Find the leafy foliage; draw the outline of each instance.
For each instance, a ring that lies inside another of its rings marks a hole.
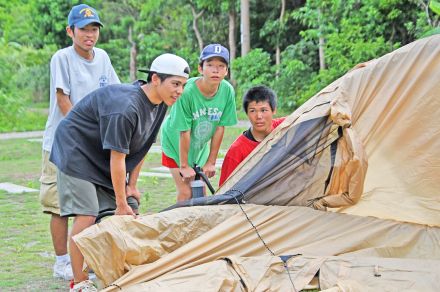
[[[417,39],[440,32],[439,0],[300,0],[286,1],[284,17],[280,20],[281,6],[279,1],[251,0],[250,20],[252,52],[245,56],[238,56],[231,66],[238,100],[251,85],[265,84],[274,88],[279,97],[279,106],[286,110],[293,110],[329,83],[342,75],[356,64],[380,56]],[[205,44],[217,42],[227,46],[229,39],[229,12],[231,7],[237,11],[234,30],[239,35],[239,16],[240,2],[235,0],[224,0],[215,2],[207,0],[92,0],[86,2],[97,9],[104,24],[97,46],[107,51],[121,80],[130,83],[130,54],[136,49],[135,61],[138,68],[146,68],[156,56],[164,52],[170,52],[186,57],[192,68],[192,76],[199,75],[197,70],[200,40]],[[2,77],[0,81],[0,120],[2,127],[11,127],[29,103],[48,100],[49,57],[57,50],[71,44],[70,38],[66,35],[67,15],[73,5],[80,4],[80,0],[20,0],[14,1],[0,0],[0,72]],[[201,14],[196,23],[201,37],[196,37],[193,12]],[[275,65],[275,48],[281,49],[280,65]],[[318,51],[320,45],[323,53],[321,57]],[[234,45],[240,46],[238,38]]]
[[[237,59],[232,63],[232,69],[235,73],[235,79],[238,84],[241,84],[237,88],[236,94],[238,98],[237,105],[241,105],[241,98],[245,91],[251,87],[255,85],[265,85],[270,86],[272,77],[273,75],[269,53],[265,52],[261,49],[254,49],[245,56]]]
[[[7,129],[14,129],[17,122],[25,112],[25,106],[31,102],[37,102],[43,100],[48,94],[47,86],[49,79],[47,72],[48,63],[52,52],[50,47],[45,47],[44,49],[36,50],[32,47],[27,46],[23,46],[17,43],[7,43],[2,39],[0,39],[0,76],[0,106],[0,131]]]
[[[433,0],[431,0],[429,4],[430,9],[437,14],[440,15],[440,2]]]

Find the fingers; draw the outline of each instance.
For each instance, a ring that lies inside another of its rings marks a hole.
[[[189,182],[195,179],[195,176],[191,176],[193,177],[182,177],[182,182]]]
[[[127,205],[127,207],[125,208],[121,208],[117,207],[115,211],[115,215],[131,215],[135,217],[135,218],[137,217],[135,213],[134,213],[132,208],[131,207]]]
[[[216,171],[214,170],[208,170],[204,171],[205,175],[209,178],[213,177],[215,175]]]
[[[183,183],[184,182],[188,182],[192,180],[194,180],[195,176],[195,172],[191,169],[188,171],[180,171],[180,175],[181,175]]]

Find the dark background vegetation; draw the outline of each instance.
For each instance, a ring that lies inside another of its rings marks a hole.
[[[164,52],[171,52],[182,56],[190,62],[193,75],[197,75],[197,60],[201,47],[209,43],[218,42],[230,48],[233,60],[229,79],[236,87],[238,107],[242,93],[252,85],[263,84],[273,87],[279,95],[279,107],[285,112],[292,111],[329,83],[342,75],[356,64],[378,57],[428,34],[439,32],[438,1],[420,0],[289,0],[273,1],[251,0],[222,0],[218,1],[198,0],[96,0],[84,2],[96,8],[104,24],[98,45],[107,51],[122,82],[129,82],[136,78],[146,78],[136,69],[147,67],[156,56]],[[67,15],[71,7],[81,1],[51,0],[0,0],[0,132],[43,128],[42,121],[33,122],[34,117],[30,107],[35,111],[47,107],[50,57],[56,50],[71,45],[71,40],[66,36]],[[249,37],[245,38],[240,28],[247,27],[241,20],[247,16],[249,20]],[[249,6],[248,15],[241,11],[245,4]],[[249,45],[249,50],[244,49],[244,45]]]

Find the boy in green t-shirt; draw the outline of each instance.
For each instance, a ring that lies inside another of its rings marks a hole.
[[[183,201],[191,198],[190,182],[194,179],[195,173],[192,167],[196,164],[202,167],[203,171],[209,178],[215,176],[215,164],[224,132],[224,126],[231,126],[237,123],[235,100],[235,93],[231,84],[224,80],[228,73],[229,57],[229,51],[219,44],[210,44],[204,48],[200,56],[198,70],[202,76],[189,79],[182,95],[172,107],[169,115],[165,120],[161,129],[161,141],[163,153],[162,158],[162,164],[169,168],[175,182],[177,190],[177,201]],[[211,142],[208,148],[209,139]]]

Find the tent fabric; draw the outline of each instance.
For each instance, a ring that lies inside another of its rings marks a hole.
[[[289,267],[289,276],[280,257],[251,257],[247,258],[232,256],[227,258],[221,259],[196,266],[174,273],[161,276],[151,281],[137,284],[122,290],[127,291],[197,291],[196,287],[203,287],[203,291],[295,291],[294,284],[292,286],[291,278],[295,278],[298,286],[302,286],[299,280],[303,280],[306,277],[300,277],[299,273],[304,273],[304,270],[292,271],[294,267]],[[315,275],[309,270],[309,279]],[[316,272],[319,266],[316,264],[313,270]],[[186,279],[182,284],[182,278]],[[207,275],[210,275],[207,281]]]
[[[410,259],[381,259],[380,263],[376,258],[363,257],[359,258],[345,257],[324,257],[300,256],[291,258],[287,263],[288,272],[279,257],[264,256],[256,257],[232,257],[221,259],[173,273],[166,274],[148,282],[139,283],[122,289],[125,291],[152,291],[156,292],[175,291],[199,291],[198,287],[203,287],[203,291],[299,291],[297,287],[318,288],[322,291],[344,292],[349,291],[357,292],[362,291],[431,291],[438,286],[438,281],[440,274],[438,267],[440,261],[428,260],[422,262]],[[319,268],[320,276],[319,284],[314,286],[303,284],[310,281]],[[419,281],[421,277],[425,281]]]
[[[276,129],[241,163],[230,177],[216,193],[240,194],[243,200],[250,203],[264,204],[313,206],[318,209],[329,207],[338,212],[440,226],[440,97],[440,34],[407,45],[348,73],[325,88],[293,113]],[[331,150],[333,139],[346,140],[338,142],[336,158]],[[343,129],[343,137],[335,137],[339,127]]]
[[[106,285],[120,277],[127,271],[138,265],[155,261],[203,234],[236,213],[237,210],[228,206],[219,206],[218,212],[215,216],[206,209],[202,208],[194,208],[190,214],[179,212],[164,212],[150,216],[142,216],[137,220],[133,221],[131,216],[112,216],[93,226],[83,231],[77,242],[86,260],[100,279]]]
[[[382,258],[379,264],[376,258],[363,257],[359,258],[353,257],[328,257],[323,263],[320,268],[320,288],[324,291],[334,289],[330,291],[397,291],[436,291],[439,287],[440,272],[439,265],[440,261],[436,260],[426,260],[422,261],[411,259],[396,259]]]
[[[164,275],[171,274],[231,256],[244,257],[273,256],[266,246],[277,256],[298,255],[325,257],[329,256],[372,257],[376,258],[376,264],[381,264],[383,258],[413,259],[422,265],[427,260],[440,260],[440,228],[381,219],[314,210],[306,207],[247,205],[226,205],[222,206],[199,206],[175,209],[161,213],[141,216],[138,220],[127,216],[115,216],[85,230],[74,238],[85,258],[86,263],[106,285],[111,285],[108,290],[126,289],[140,283],[146,283]],[[311,262],[310,272],[296,279],[296,289],[303,289],[319,268],[318,263]],[[261,240],[253,227],[254,225],[265,244]],[[247,218],[251,220],[252,226]]]

